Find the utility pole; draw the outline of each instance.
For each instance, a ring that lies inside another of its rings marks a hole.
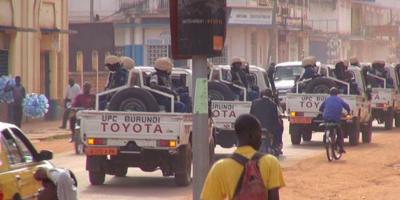
[[[209,155],[209,143],[208,114],[208,90],[207,83],[208,85],[207,76],[207,57],[203,56],[194,56],[192,62],[193,60],[192,74],[193,72],[193,78],[192,82],[195,99],[194,98],[193,123],[192,139],[193,153],[193,177],[194,181],[193,186],[193,200],[200,200],[200,196],[204,182],[208,172],[210,160]]]
[[[94,21],[94,0],[90,0],[90,23],[93,23]]]
[[[268,54],[268,59],[269,63],[274,62],[276,63],[277,61],[276,51],[277,49],[277,34],[278,32],[277,28],[276,20],[278,5],[278,0],[273,0],[272,19],[272,28],[270,32],[270,38]]]

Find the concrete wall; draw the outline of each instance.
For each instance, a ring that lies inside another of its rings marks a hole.
[[[26,1],[0,0],[0,13],[8,13],[11,15],[1,15],[0,25],[8,27],[14,26],[22,29],[15,31],[4,31],[9,37],[9,71],[11,75],[20,75],[28,93],[48,93],[49,99],[63,99],[63,89],[67,82],[68,64],[68,34],[62,32],[68,30],[68,11],[67,0],[34,0]],[[49,68],[48,72],[44,71],[45,58],[48,58]],[[45,32],[44,28],[50,30]],[[56,30],[64,30],[61,32]]]

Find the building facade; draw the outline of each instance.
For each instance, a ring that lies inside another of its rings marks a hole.
[[[25,87],[28,93],[39,93],[44,94],[51,100],[58,100],[63,99],[64,89],[67,83],[68,63],[68,35],[70,32],[68,29],[68,0],[31,0],[27,1],[15,0],[0,0],[0,75],[22,76],[22,83]]]
[[[310,35],[310,54],[315,56],[320,61],[324,63],[333,63],[339,59],[345,58],[349,57],[351,40],[350,41],[352,23],[351,25],[352,3],[352,0],[311,0],[310,2],[309,23],[312,28]]]
[[[312,28],[310,35],[310,54],[315,55],[321,62],[332,63],[339,59],[345,59],[351,56],[356,56],[364,62],[370,62],[377,59],[386,59],[391,55],[400,54],[399,35],[399,6],[394,1],[386,0],[367,1],[357,0],[311,0],[310,3],[309,23]]]
[[[298,60],[308,53],[308,37],[306,25],[308,9],[308,0],[300,0],[292,1],[286,0],[278,1],[276,22],[277,26],[277,35],[278,45],[270,50],[275,52],[274,54],[269,51],[271,43],[271,36],[273,28],[272,19],[274,5],[272,0],[228,0],[227,2],[230,13],[227,26],[227,32],[224,52],[223,56],[211,59],[214,64],[228,64],[232,57],[242,57],[249,61],[252,65],[265,66],[272,60],[284,61],[291,60]],[[140,1],[120,0],[120,10],[124,18],[115,21],[116,40],[116,47],[121,47],[123,54],[135,58],[136,62],[141,65],[152,65],[157,57],[170,56],[169,0],[154,0]],[[174,65],[190,65],[190,63],[180,61],[176,61]],[[276,55],[278,58],[270,59],[271,55]]]

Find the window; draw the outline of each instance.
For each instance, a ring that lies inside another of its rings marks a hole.
[[[146,48],[147,56],[147,65],[152,66],[154,65],[156,59],[160,58],[161,57],[169,57],[170,53],[170,45],[147,45],[147,50]]]
[[[8,73],[8,50],[1,50],[0,48],[0,76],[4,75],[8,75],[9,71]]]

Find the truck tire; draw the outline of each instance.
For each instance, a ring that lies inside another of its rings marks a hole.
[[[312,130],[310,126],[307,126],[303,127],[302,131],[301,135],[302,133],[302,137],[303,141],[304,141],[308,142],[312,140]]]
[[[214,138],[212,138],[209,145],[209,153],[210,165],[211,167],[214,161],[215,149],[215,145]]]
[[[362,142],[365,143],[371,143],[372,137],[372,120],[370,121],[366,124],[361,127],[362,133]]]
[[[335,82],[329,79],[322,77],[320,77],[312,80],[306,85],[305,90],[306,93],[326,93],[328,94],[330,89],[337,86]]]
[[[179,166],[180,170],[175,172],[175,181],[176,185],[180,187],[184,187],[189,185],[191,181],[191,173],[192,157],[192,153],[190,145],[185,145],[180,147],[179,146],[178,155],[176,160],[177,162],[177,166]]]
[[[394,113],[393,108],[389,108],[386,113],[385,118],[385,130],[391,130],[393,127]]]
[[[115,94],[110,101],[108,108],[109,110],[114,111],[131,111],[154,112],[158,112],[159,110],[159,106],[156,100],[153,95],[149,92],[143,89],[137,88],[127,88]]]
[[[400,127],[400,113],[396,113],[398,114],[395,114],[395,126],[396,128]]]
[[[221,82],[211,81],[213,82],[208,82],[208,94],[209,100],[220,100],[231,101],[235,100],[235,95],[231,89],[225,84]]]
[[[89,171],[89,178],[91,185],[103,185],[105,180],[105,172],[101,171]]]
[[[360,119],[358,117],[354,117],[352,123],[348,125],[347,132],[348,130],[349,141],[350,145],[355,146],[359,144],[360,128]]]
[[[115,176],[118,177],[126,177],[128,171],[128,167],[118,167],[115,171]]]
[[[302,129],[301,125],[296,125],[290,124],[289,128],[289,132],[291,136],[291,141],[293,145],[299,145],[301,142],[301,127]]]

